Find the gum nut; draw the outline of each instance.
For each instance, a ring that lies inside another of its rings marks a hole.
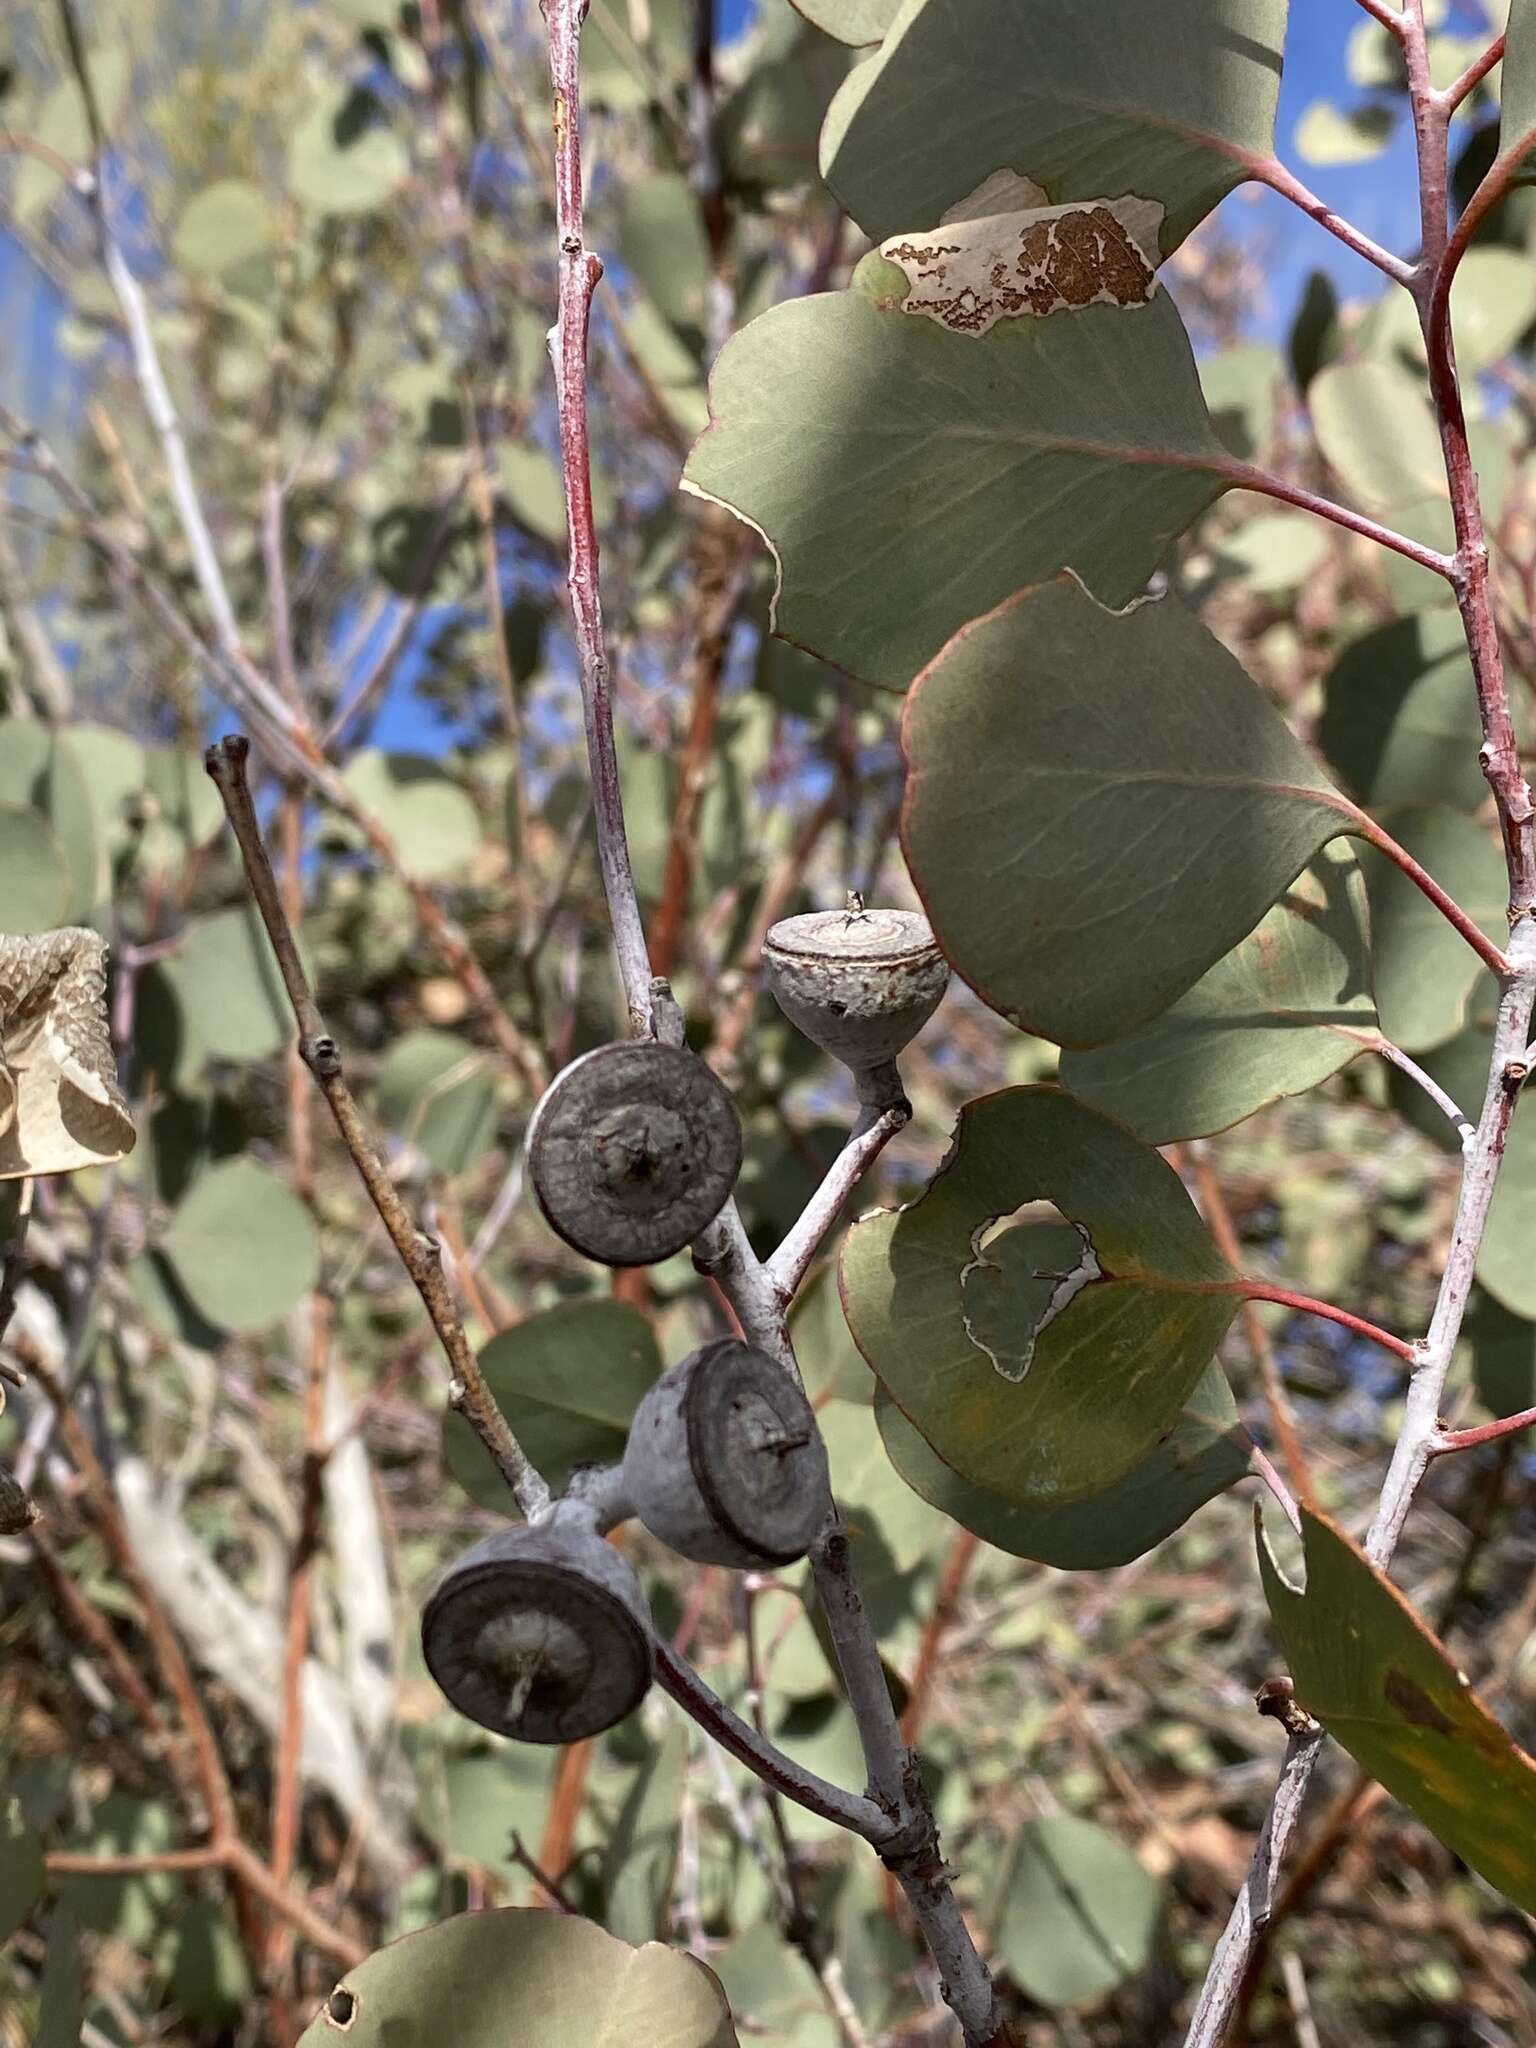
[[[498,1533],[476,1545],[448,1569],[427,1603],[422,1620],[423,1652],[432,1678],[458,1713],[497,1733],[533,1743],[567,1744],[601,1732],[634,1711],[652,1681],[652,1650],[648,1611],[633,1569],[597,1532],[591,1514],[558,1509],[546,1521]]]
[[[810,913],[780,921],[769,930],[762,954],[768,984],[781,1010],[806,1037],[854,1071],[888,1063],[909,1043],[938,1005],[948,984],[949,969],[926,919],[914,911],[878,910]]]
[[[705,1064],[689,1051],[647,1040],[600,1047],[573,1062],[554,1080],[537,1107],[528,1135],[529,1172],[540,1207],[552,1228],[574,1249],[611,1266],[655,1264],[683,1249],[714,1220],[732,1192],[741,1163],[742,1139],[739,1115],[729,1092]]]
[[[623,1463],[623,1483],[641,1523],[678,1553],[696,1561],[748,1568],[785,1564],[805,1554],[831,1509],[825,1447],[807,1399],[788,1373],[770,1357],[735,1339],[722,1339],[694,1352],[652,1385],[636,1410]]]

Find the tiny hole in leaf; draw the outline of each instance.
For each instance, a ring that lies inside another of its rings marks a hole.
[[[352,1991],[343,1985],[335,1988],[327,1999],[324,2014],[327,2023],[339,2031],[349,2031],[354,2023],[360,2009],[360,2002]]]

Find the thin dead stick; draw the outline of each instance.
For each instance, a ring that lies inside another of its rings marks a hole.
[[[1310,1501],[1315,1495],[1310,1467],[1272,1343],[1253,1299],[1244,1300],[1241,1312],[1245,1333],[1259,1370],[1260,1383],[1274,1439],[1279,1448],[1292,1487],[1301,1498]],[[1200,1207],[1221,1255],[1235,1271],[1243,1262],[1242,1246],[1208,1146],[1201,1144],[1192,1147],[1192,1169]]]
[[[585,731],[602,881],[633,1032],[644,1037],[653,1033],[652,975],[627,842],[612,719],[611,676],[604,640],[599,581],[599,553],[592,496],[587,401],[588,333],[591,303],[604,266],[584,244],[580,117],[580,39],[585,0],[546,0],[549,53],[554,93],[555,203],[559,261],[559,314],[549,340],[555,377],[568,531],[568,587],[579,659]]]
[[[234,734],[207,750],[205,765],[220,792],[242,856],[251,889],[271,942],[298,1027],[300,1053],[326,1099],[343,1141],[436,1330],[451,1371],[450,1404],[471,1423],[527,1518],[533,1520],[550,1507],[550,1490],[521,1450],[481,1373],[446,1285],[439,1248],[416,1229],[371,1140],[344,1074],[340,1051],[315,1003],[260,832],[247,779],[248,739]]]
[[[346,1968],[353,1968],[367,1957],[368,1949],[325,1919],[302,1897],[278,1882],[254,1854],[235,1837],[192,1850],[101,1856],[56,1851],[45,1856],[45,1870],[56,1876],[117,1877],[223,1869],[255,1892],[263,1904],[298,1931],[316,1948],[332,1956]]]

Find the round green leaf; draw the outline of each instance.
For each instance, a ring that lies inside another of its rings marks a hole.
[[[1162,252],[1168,255],[1242,178],[1241,157],[1271,152],[1286,25],[1286,0],[1095,0],[1090,34],[1075,10],[1042,0],[929,0],[906,6],[878,54],[854,69],[829,111],[820,149],[824,176],[852,215],[874,239],[930,227],[1002,166],[1016,166],[1048,190],[1053,202],[1136,193],[1165,207]],[[1220,61],[1190,62],[1190,52],[1220,50]]]
[[[957,636],[909,695],[903,735],[909,769],[901,832],[911,872],[945,954],[985,1002],[1025,1030],[1067,1045],[1101,1045],[1157,1017],[1252,929],[1308,860],[1346,825],[1354,809],[1335,793],[1261,691],[1200,621],[1171,599],[1110,615],[1067,577],[1020,595]]]
[[[1345,110],[1326,100],[1312,100],[1299,116],[1294,133],[1297,153],[1309,164],[1326,167],[1366,164],[1380,157],[1390,141],[1395,124],[1393,109],[1373,104]]]
[[[1283,1577],[1260,1533],[1259,1559],[1265,1592],[1300,1703],[1374,1777],[1470,1866],[1527,1912],[1536,1911],[1536,1762],[1513,1743],[1403,1595],[1333,1523],[1303,1506],[1306,1588],[1300,1592]]]
[[[1383,1032],[1408,1052],[1432,1048],[1453,1036],[1466,1021],[1469,999],[1485,969],[1476,953],[1402,869],[1369,847],[1362,854],[1370,905],[1375,994]],[[1463,813],[1440,807],[1416,806],[1384,813],[1382,822],[1394,836],[1499,945],[1506,940],[1508,885],[1502,858],[1490,833]]]
[[[1522,1317],[1536,1319],[1536,1258],[1533,1254],[1536,1217],[1536,1096],[1528,1086],[1517,1104],[1477,1266],[1477,1277],[1505,1308]]]
[[[1162,1887],[1130,1850],[1097,1825],[1066,1814],[1030,1820],[1019,1830],[1006,1871],[996,1926],[996,1941],[1012,1975],[1029,1996],[1048,2006],[1072,2005],[1096,1999],[1147,1967],[1161,1911]]]
[[[100,871],[94,810],[80,762],[63,737],[56,737],[47,727],[34,721],[0,719],[0,802],[28,808],[40,814],[50,827],[70,874],[69,898],[62,916],[81,920],[89,917],[98,902],[104,877]],[[21,929],[9,923],[7,911],[0,910],[0,925],[10,932]]]
[[[372,118],[359,117],[352,92],[343,89],[322,98],[293,131],[288,148],[288,178],[293,197],[320,214],[349,216],[369,212],[384,204],[409,175],[410,159],[404,144],[391,128]]]
[[[218,793],[203,767],[201,757],[187,748],[158,747],[148,750],[146,761],[148,786],[159,807],[160,818],[191,847],[202,846],[215,837],[224,826],[225,816]]]
[[[24,1820],[14,1797],[0,1798],[0,1943],[6,1942],[27,1920],[43,1888],[43,1863],[41,1842]]]
[[[621,260],[635,274],[658,309],[674,325],[702,330],[707,326],[714,269],[697,199],[685,178],[675,173],[658,173],[626,184],[620,215],[618,247]]]
[[[1478,811],[1489,792],[1477,758],[1480,741],[1474,688],[1460,615],[1426,611],[1377,628],[1345,647],[1326,679],[1317,742],[1346,785],[1364,804],[1441,803],[1466,811]]]
[[[227,1331],[246,1331],[266,1327],[287,1312],[317,1283],[320,1264],[320,1242],[309,1211],[281,1180],[249,1159],[237,1158],[212,1166],[199,1177],[176,1210],[161,1247],[182,1287],[198,1311]]]
[[[773,629],[858,676],[901,689],[958,629],[1015,592],[1071,567],[1105,604],[1125,605],[1141,591],[1170,544],[1230,483],[1234,462],[1210,426],[1184,326],[1166,292],[1131,310],[1099,305],[1049,319],[1004,321],[977,338],[898,311],[902,274],[877,260],[862,265],[853,290],[780,304],[731,338],[717,360],[710,381],[711,425],[689,456],[684,483],[752,524],[773,548],[781,573]]]
[[[1052,1086],[1008,1090],[966,1105],[945,1161],[921,1197],[898,1213],[878,1212],[858,1220],[844,1241],[840,1278],[850,1330],[883,1387],[940,1458],[963,1479],[1016,1505],[1042,1510],[1103,1492],[1148,1457],[1178,1419],[1237,1307],[1229,1274],[1172,1167],[1128,1131]],[[993,1247],[984,1241],[993,1223],[1038,1200],[1053,1203],[1065,1223],[1053,1227],[1063,1249],[1049,1262],[1039,1258],[1032,1231],[1012,1227]]]
[[[850,1533],[866,1528],[879,1534],[898,1573],[906,1573],[939,1549],[946,1535],[942,1514],[907,1483],[892,1462],[870,1404],[833,1401],[820,1411],[819,1422],[827,1449],[832,1490]]]
[[[1479,1398],[1495,1417],[1516,1414],[1536,1406],[1536,1320],[1513,1314],[1489,1294],[1478,1289],[1467,1314],[1464,1332],[1472,1348],[1474,1378]]]
[[[134,835],[131,811],[147,785],[147,766],[143,747],[124,733],[103,726],[71,723],[64,741],[78,764],[93,807],[97,839],[108,859],[115,859]]]
[[[1226,1129],[1274,1100],[1307,1091],[1359,1054],[1362,1034],[1374,1033],[1378,1019],[1371,991],[1364,880],[1351,850],[1334,841],[1296,880],[1251,934],[1205,974],[1185,996],[1141,1031],[1094,1050],[1066,1052],[1059,1067],[1062,1084],[1157,1145]]]
[[[234,1061],[255,1061],[276,1053],[293,1033],[293,1021],[264,926],[252,906],[238,905],[190,921],[167,971],[187,1014],[194,1018],[199,1036],[211,1054]]]
[[[846,44],[857,46],[876,44],[883,38],[900,10],[902,0],[796,0],[798,11],[823,32]]]
[[[1500,248],[1472,248],[1460,260],[1452,290],[1451,311],[1458,367],[1464,374],[1487,369],[1507,356],[1536,318],[1536,271],[1523,251]]]
[[[1273,435],[1277,397],[1284,389],[1285,368],[1278,350],[1268,343],[1245,343],[1225,348],[1203,358],[1198,365],[1201,384],[1215,429],[1232,452],[1247,461],[1262,456]]]
[[[441,1764],[433,1751],[422,1761],[422,1826],[452,1857],[497,1873],[512,1871],[511,1846],[514,1834],[536,1840],[545,1823],[556,1759],[551,1751],[528,1744],[503,1744],[488,1752],[454,1755]]]
[[[713,1959],[723,1989],[755,2048],[841,2048],[845,2038],[828,2011],[825,1994],[802,1954],[791,1949],[769,1921],[758,1921]]]
[[[477,852],[484,838],[478,812],[467,793],[443,774],[439,765],[427,757],[365,748],[350,759],[343,780],[389,836],[406,871],[418,880],[435,880],[457,872]]]
[[[562,1305],[529,1317],[491,1339],[479,1356],[489,1386],[530,1459],[559,1489],[578,1464],[615,1462],[622,1457],[634,1408],[663,1368],[649,1321],[635,1309],[609,1299],[595,1298]],[[444,1415],[443,1435],[445,1462],[468,1494],[481,1505],[506,1511],[506,1485],[468,1424],[453,1410]]]
[[[424,1029],[406,1033],[392,1044],[378,1070],[377,1099],[380,1115],[442,1173],[459,1174],[494,1142],[497,1121],[496,1076],[485,1054],[452,1033]]]
[[[7,935],[24,936],[46,932],[67,921],[73,890],[73,882],[64,850],[52,829],[37,811],[12,802],[0,802],[0,873],[4,878],[3,924]]]
[[[557,2043],[603,2048],[738,2048],[721,1985],[709,1970],[687,1954],[651,1943],[637,1950],[577,1916],[513,1908],[457,1916],[384,1947],[346,1975],[299,2041],[303,2048],[367,2048],[442,2048],[445,2014],[451,2014],[454,2048],[554,2048]]]
[[[1327,557],[1330,543],[1325,525],[1306,514],[1279,512],[1250,518],[1232,532],[1221,535],[1216,545],[1223,565],[1231,565],[1242,576],[1249,587],[1262,595],[1279,595],[1301,587]]]
[[[1391,361],[1360,360],[1332,364],[1318,373],[1307,391],[1315,432],[1322,451],[1350,494],[1369,507],[1389,508],[1427,497],[1444,498],[1446,485],[1438,433],[1422,380]]]
[[[222,277],[250,258],[263,254],[276,238],[276,222],[264,194],[254,185],[242,179],[224,178],[207,185],[192,198],[184,210],[174,236],[173,253],[178,266],[194,274]]]
[[[178,1918],[174,1933],[169,1990],[171,1999],[188,2016],[214,2028],[237,2021],[249,2008],[254,1994],[244,1949],[229,1914],[211,1899],[196,1899]]]
[[[1129,1563],[1164,1540],[1204,1504],[1248,1474],[1250,1447],[1224,1374],[1213,1362],[1200,1377],[1173,1429],[1145,1460],[1107,1490],[1055,1508],[1033,1509],[967,1483],[945,1464],[884,1393],[877,1398],[875,1413],[886,1450],[897,1472],[923,1499],[1000,1550],[1068,1570],[1100,1570]]]

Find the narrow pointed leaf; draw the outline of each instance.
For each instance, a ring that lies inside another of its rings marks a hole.
[[[1247,934],[1325,842],[1347,828],[1350,812],[1259,689],[1201,622],[1171,599],[1111,616],[1066,578],[1018,596],[955,637],[910,695],[903,734],[909,773],[901,831],[909,865],[943,950],[984,1001],[1024,1029],[1067,1045],[1101,1045],[1159,1016]]]
[[[1298,1701],[1396,1798],[1406,1805],[1453,1851],[1527,1912],[1536,1911],[1536,1761],[1519,1749],[1470,1687],[1404,1596],[1332,1522],[1303,1507],[1306,1583],[1304,1593],[1284,1579],[1261,1532],[1258,1559],[1267,1599],[1295,1682]]]
[[[1018,1506],[1046,1509],[1102,1492],[1142,1462],[1175,1424],[1236,1309],[1228,1272],[1172,1167],[1123,1128],[1052,1086],[1008,1090],[966,1105],[946,1160],[919,1199],[899,1213],[877,1212],[858,1221],[844,1242],[840,1271],[845,1311],[855,1340],[887,1393],[942,1460],[965,1481]],[[1035,1202],[1054,1203],[1063,1223],[1014,1225],[990,1245],[984,1242],[992,1224]]]
[[[998,1549],[1063,1569],[1098,1570],[1129,1563],[1166,1539],[1200,1507],[1248,1474],[1249,1444],[1224,1375],[1214,1362],[1206,1368],[1169,1434],[1126,1476],[1103,1491],[1055,1508],[1034,1509],[965,1482],[937,1454],[885,1393],[877,1397],[875,1416],[891,1462],[904,1480],[927,1501]]]
[[[299,2041],[302,2048],[442,2048],[447,2015],[455,2048],[550,2048],[568,2042],[588,2048],[736,2048],[737,2039],[720,1985],[708,1969],[685,1953],[652,1943],[635,1949],[586,1920],[532,1908],[463,1914],[412,1934],[371,1955],[341,1981]]]
[[[1124,604],[1139,593],[1174,539],[1230,484],[1239,467],[1213,432],[1180,316],[1165,291],[1138,307],[1095,306],[1041,320],[1004,320],[982,337],[960,334],[900,310],[904,273],[873,258],[847,291],[781,304],[729,341],[710,378],[711,425],[689,456],[684,483],[754,525],[775,552],[781,574],[773,627],[784,637],[867,679],[902,689],[957,629],[1020,589],[1071,567],[1105,604]]]
[[[1322,851],[1248,937],[1207,972],[1184,997],[1141,1031],[1094,1050],[1068,1052],[1060,1063],[1062,1084],[1157,1145],[1223,1130],[1273,1101],[1311,1089],[1357,1056],[1377,1021],[1371,986],[1364,883],[1354,855],[1336,841]]]
[[[1158,202],[1167,212],[1161,251],[1167,256],[1245,175],[1248,161],[1271,151],[1286,26],[1287,0],[1096,0],[1092,8],[1063,8],[1054,0],[906,0],[877,55],[853,73],[829,110],[820,150],[824,175],[855,220],[873,237],[929,226],[1002,166],[1024,173],[1059,201],[1133,192]]]

